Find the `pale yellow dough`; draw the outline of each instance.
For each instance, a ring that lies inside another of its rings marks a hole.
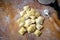
[[[40,30],[43,28],[43,25],[37,24],[36,23],[36,27],[39,31]]]
[[[30,33],[34,33],[36,36],[40,36],[41,32],[41,30],[43,27],[44,16],[43,18],[40,13],[35,9],[28,6],[24,6],[22,11],[18,14],[20,14],[20,18],[17,20],[18,26],[19,24],[20,30],[18,32],[22,35],[26,32]]]
[[[37,36],[40,36],[41,35],[41,31],[37,30],[33,33]]]
[[[23,27],[22,26],[18,32],[22,35],[26,32],[26,29]]]
[[[35,29],[35,24],[31,24],[33,25],[29,25],[31,26],[27,28],[28,33],[30,33],[34,32],[36,28]]]

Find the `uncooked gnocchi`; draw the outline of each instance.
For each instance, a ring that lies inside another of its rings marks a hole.
[[[22,35],[26,32],[26,29],[23,27],[22,26],[18,32]]]
[[[24,27],[27,28],[31,25],[25,24]]]
[[[28,6],[24,6],[23,8],[25,11],[30,10],[30,7]]]
[[[43,24],[44,18],[41,16],[40,16],[36,19],[36,23],[39,24]]]
[[[34,32],[35,30],[35,24],[31,24],[33,25],[29,25],[31,26],[27,28],[27,32],[30,33]]]
[[[44,27],[42,25],[38,24],[36,24],[36,28],[39,30],[40,30]]]
[[[20,14],[20,16],[23,16],[26,12],[25,11],[21,11]]]
[[[42,31],[37,30],[33,33],[37,36],[40,36],[41,32]]]
[[[34,16],[30,16],[31,19],[35,19],[37,17]]]
[[[39,11],[38,13],[37,11],[35,14],[35,17],[39,17],[40,15]]]
[[[28,14],[26,14],[23,16],[25,19],[26,21],[29,17]]]
[[[28,6],[24,6],[23,10],[20,12],[20,17],[17,21],[18,25],[19,25],[20,29],[18,32],[22,35],[26,32],[30,33],[34,33],[37,37],[38,36],[41,34],[41,30],[43,27],[44,16],[43,18],[40,13],[35,9]]]
[[[19,27],[23,27],[24,26],[24,22],[20,22]]]
[[[31,19],[31,23],[35,23],[35,19]]]
[[[25,24],[29,25],[33,24],[31,22],[31,19],[27,19],[25,22]]]

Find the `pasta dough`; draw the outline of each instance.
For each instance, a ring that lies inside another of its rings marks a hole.
[[[27,31],[29,33],[33,33],[37,36],[39,36],[41,34],[41,30],[43,27],[44,16],[43,18],[40,13],[33,8],[32,8],[28,6],[24,6],[23,10],[24,8],[24,10],[21,11],[20,14],[21,17],[17,20],[18,25],[19,23],[20,30],[18,32],[22,35]]]
[[[37,30],[33,33],[37,36],[40,36],[41,32],[42,31]]]
[[[36,27],[39,31],[40,30],[44,27],[42,25],[38,24],[37,23]]]
[[[28,33],[31,33],[35,31],[35,24],[31,24],[33,25],[29,25],[31,26],[27,28]]]
[[[39,11],[38,13],[37,11],[35,14],[35,17],[39,17],[40,15]]]
[[[43,24],[44,18],[40,16],[36,19],[36,23],[39,24]]]
[[[19,29],[21,30],[17,31],[22,35],[26,32],[26,29],[23,27]]]
[[[26,12],[25,11],[21,11],[20,14],[20,16],[23,16]]]

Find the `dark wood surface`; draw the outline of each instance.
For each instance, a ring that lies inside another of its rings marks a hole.
[[[0,0],[0,40],[60,40],[60,20],[58,20],[57,16],[57,12],[52,8],[48,6],[45,6],[40,4],[35,0]],[[34,8],[38,10],[40,13],[41,11],[41,15],[45,17],[45,20],[43,26],[44,26],[43,30],[40,31],[42,31],[42,35],[39,37],[37,37],[33,34],[29,34],[27,33],[23,36],[21,36],[18,32],[19,28],[17,24],[16,25],[16,21],[19,17],[19,11],[20,11],[24,8],[22,7],[26,5],[30,5],[29,6]],[[52,17],[50,18],[54,19],[50,21],[48,18],[49,17],[47,17],[42,13],[45,8],[46,10],[46,8],[50,10],[51,14]],[[56,24],[56,25],[55,26],[55,24]]]

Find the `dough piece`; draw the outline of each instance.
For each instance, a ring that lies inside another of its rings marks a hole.
[[[26,21],[29,17],[26,13],[24,16],[24,17]]]
[[[24,6],[24,8],[23,8],[25,11],[30,10],[30,7],[28,6]]]
[[[36,22],[35,19],[31,19],[31,22],[34,23]]]
[[[29,25],[33,24],[31,22],[31,19],[27,19],[25,22],[25,24]]]
[[[30,16],[31,19],[35,19],[35,16]]]
[[[35,24],[31,24],[33,25],[29,25],[31,26],[27,28],[28,33],[30,33],[34,32],[36,28],[35,29]]]
[[[24,22],[20,22],[19,27],[23,27],[25,23]]]
[[[25,21],[25,19],[26,18],[22,17],[20,18],[16,21],[19,25],[20,23]]]
[[[31,8],[31,10],[27,10],[26,12],[28,15],[29,16],[35,16],[35,9]]]
[[[24,34],[26,31],[27,30],[23,27],[22,26],[18,32],[22,35],[24,35]]]
[[[36,24],[43,24],[44,18],[41,16],[39,16],[36,20]]]
[[[27,28],[30,26],[27,24],[25,24],[24,27]]]
[[[33,33],[37,36],[40,36],[41,35],[41,31],[37,30]]]
[[[35,14],[35,17],[39,17],[40,15],[39,11],[38,13],[37,11]]]
[[[44,27],[42,25],[38,24],[37,23],[36,27],[39,31],[40,30]]]
[[[31,8],[31,11],[30,12],[32,16],[35,16],[35,9]]]
[[[22,16],[20,19],[20,22],[24,22],[25,20],[24,16],[23,18]]]
[[[26,12],[25,11],[21,11],[20,14],[20,16],[23,16]]]

